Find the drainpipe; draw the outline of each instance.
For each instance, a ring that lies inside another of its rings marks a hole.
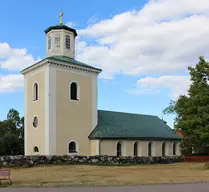
[[[99,143],[99,157],[101,153],[101,142],[104,140],[100,140]]]

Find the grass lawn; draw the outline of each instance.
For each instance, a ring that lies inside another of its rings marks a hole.
[[[209,181],[209,170],[203,170],[204,163],[175,163],[177,164],[155,165],[146,165],[124,166],[110,166],[76,165],[65,165],[47,166],[28,168],[24,168],[12,169],[11,176],[13,183],[12,187],[25,186],[25,185],[36,186],[53,186],[57,187],[61,186],[80,185],[120,185],[143,184],[166,183],[196,182],[199,181]],[[8,181],[2,181],[2,187]]]

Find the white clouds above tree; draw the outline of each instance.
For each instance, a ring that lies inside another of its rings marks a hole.
[[[0,76],[0,93],[3,92],[13,92],[17,90],[18,89],[23,88],[24,84],[24,80],[22,75],[20,74],[9,74],[11,75]]]
[[[13,48],[7,43],[0,43],[0,64],[1,68],[9,70],[17,71],[22,70],[22,69],[31,65],[40,60],[40,58],[36,59],[31,55],[28,54],[26,48]]]
[[[152,78],[140,79],[136,84],[136,90],[131,90],[130,93],[149,93],[156,92],[157,88],[161,89],[165,87],[172,90],[172,97],[176,97],[180,94],[186,93],[188,84],[187,75],[187,67],[190,65],[195,65],[199,56],[204,56],[206,59],[209,58],[209,25],[209,0],[203,0],[199,3],[195,0],[151,0],[142,9],[129,11],[116,15],[112,18],[100,21],[96,23],[78,31],[79,35],[82,37],[78,42],[78,49],[77,58],[80,60],[96,66],[103,69],[104,74],[103,77],[113,78],[117,74],[132,75],[136,76],[141,75],[145,75]],[[146,82],[148,79],[154,83],[155,89],[150,88],[146,91],[137,89],[139,83]],[[181,88],[175,87],[180,75],[182,80],[185,81]],[[90,42],[95,41],[94,45],[85,42],[85,38],[91,39]],[[164,80],[169,77],[169,87]],[[159,84],[155,84],[156,79]]]

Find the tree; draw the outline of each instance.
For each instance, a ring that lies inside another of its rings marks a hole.
[[[164,114],[170,114],[172,113],[176,115],[175,122],[175,127],[173,128],[180,130],[184,136],[184,139],[182,144],[183,148],[187,153],[191,153],[192,150],[199,151],[206,149],[207,146],[209,146],[209,63],[205,61],[203,57],[199,57],[199,63],[197,63],[195,67],[188,67],[189,72],[191,77],[191,84],[188,90],[188,96],[182,95],[175,101],[171,101],[168,107],[163,110]]]
[[[0,147],[1,145],[0,151],[0,155],[17,155],[24,154],[24,117],[20,118],[19,113],[19,112],[14,109],[10,109],[7,115],[7,119],[1,122],[0,123]]]

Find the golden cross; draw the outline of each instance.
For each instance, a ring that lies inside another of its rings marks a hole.
[[[61,10],[60,15],[60,24],[63,24],[63,16],[64,14]]]

